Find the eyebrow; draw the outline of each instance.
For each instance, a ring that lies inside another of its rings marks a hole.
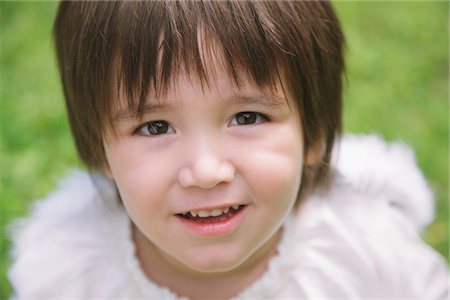
[[[274,95],[267,95],[263,93],[258,94],[234,93],[232,95],[221,100],[220,102],[225,103],[232,105],[247,104],[262,104],[270,107],[274,109],[286,105],[290,108],[289,102],[285,97],[281,97]],[[143,115],[161,110],[167,110],[171,111],[175,110],[178,104],[173,104],[169,102],[173,102],[176,103],[176,101],[168,101],[164,102],[162,101],[158,103],[146,103],[142,108],[142,113]],[[125,109],[120,109],[113,115],[113,120],[128,120],[137,118],[138,114],[137,109],[123,108]]]
[[[233,94],[232,96],[225,99],[224,100],[225,103],[238,104],[256,104],[260,103],[274,108],[279,107],[285,105],[285,104],[289,106],[289,103],[285,97],[281,97],[274,95],[267,95],[262,93],[260,94]]]
[[[142,115],[143,115],[160,110],[173,110],[175,109],[175,105],[170,104],[166,103],[147,103],[143,105],[142,110]],[[127,107],[127,108],[120,109],[114,114],[113,119],[114,121],[121,120],[129,120],[136,119],[139,114],[137,109],[132,109]]]

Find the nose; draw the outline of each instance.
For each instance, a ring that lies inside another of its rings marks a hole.
[[[193,147],[189,147],[186,157],[187,157],[185,166],[180,170],[178,178],[180,185],[184,187],[199,187],[205,189],[210,189],[222,183],[229,183],[233,181],[235,174],[235,169],[232,163],[228,159],[224,157],[223,153],[218,146],[211,143],[204,142],[202,143],[197,143],[197,145]]]

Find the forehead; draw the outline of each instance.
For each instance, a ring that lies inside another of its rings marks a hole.
[[[265,34],[261,31],[256,22],[244,22],[246,13],[251,17],[256,11],[256,6],[245,13],[237,7],[242,5],[236,2],[232,7],[221,2],[200,4],[195,2],[188,6],[165,3],[160,11],[163,16],[154,15],[150,18],[148,14],[131,6],[124,6],[123,15],[137,16],[123,24],[119,41],[115,48],[115,62],[113,66],[113,85],[116,91],[116,98],[125,99],[126,105],[138,114],[149,98],[159,101],[178,88],[181,82],[186,82],[199,87],[204,91],[221,88],[224,77],[230,82],[234,89],[243,89],[255,85],[262,90],[272,90],[278,78],[278,65],[272,44],[265,42]],[[243,20],[234,20],[242,25],[229,28],[222,25],[232,22],[228,18],[235,14]],[[112,110],[116,110],[118,106],[123,107],[125,103],[116,103]],[[151,2],[142,5],[160,6],[160,4]],[[204,8],[210,9],[209,13],[204,14]],[[217,18],[210,18],[213,14]],[[174,22],[165,22],[170,19]]]
[[[179,53],[174,56],[174,49],[168,49],[166,44],[170,44],[171,37],[166,37],[165,33],[159,34],[157,52],[152,56],[150,52],[148,57],[141,57],[141,61],[126,61],[125,53],[119,55],[114,71],[117,90],[116,97],[119,101],[116,106],[116,110],[122,111],[127,110],[129,114],[134,112],[136,119],[142,116],[144,106],[150,104],[161,104],[168,101],[176,101],[187,91],[199,94],[219,94],[225,99],[258,97],[276,103],[285,98],[285,82],[277,64],[263,65],[259,73],[252,69],[254,62],[248,61],[244,64],[241,57],[235,57],[231,58],[225,46],[216,34],[211,33],[203,27],[198,27],[196,33],[194,49],[178,49]],[[136,73],[130,74],[130,70],[134,70]]]
[[[174,109],[190,105],[201,105],[206,101],[222,105],[249,104],[259,104],[275,108],[284,105],[290,106],[291,98],[288,91],[285,91],[283,83],[281,79],[270,85],[260,86],[254,82],[254,80],[244,74],[239,74],[239,81],[235,80],[215,58],[204,62],[209,65],[209,76],[206,80],[185,71],[175,76],[170,80],[170,84],[164,89],[160,90],[150,87],[146,95],[146,99],[142,104],[134,102],[130,104],[130,102],[123,90],[119,94],[119,101],[118,108],[114,113],[112,118],[116,121],[119,119],[139,119],[146,112],[162,108],[169,109]]]
[[[171,98],[176,99],[170,95],[185,88],[180,85],[187,84],[204,92],[218,91],[222,93],[246,94],[250,90],[256,90],[268,99],[277,100],[292,88],[292,76],[284,76],[284,70],[289,71],[290,65],[284,58],[291,51],[277,47],[282,32],[276,33],[262,28],[258,22],[249,21],[257,15],[266,15],[268,7],[264,4],[255,3],[250,6],[243,2],[237,2],[230,5],[220,2],[193,3],[187,6],[177,6],[169,2],[164,4],[159,15],[153,10],[134,9],[134,5],[126,5],[120,13],[126,22],[120,22],[120,37],[113,46],[114,59],[108,85],[112,87],[113,95],[105,102],[102,117],[107,128],[111,126],[117,112],[125,109],[139,119],[143,117],[144,109],[149,102],[158,104]],[[143,2],[142,5],[161,6],[160,2]],[[229,99],[234,97],[225,94],[224,98]],[[283,26],[276,29],[281,31]]]

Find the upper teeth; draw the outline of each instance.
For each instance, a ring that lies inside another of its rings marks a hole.
[[[198,212],[198,216],[201,217],[218,216],[222,214],[222,210],[220,209],[215,209],[211,211],[210,212],[202,210]]]
[[[194,217],[208,217],[213,216],[213,217],[228,213],[230,209],[230,207],[225,207],[227,208],[220,208],[214,209],[210,211],[203,210],[197,211],[189,211],[190,214]],[[239,205],[233,205],[232,208],[236,210],[239,208]],[[188,212],[184,213],[183,214],[183,215],[187,215]]]

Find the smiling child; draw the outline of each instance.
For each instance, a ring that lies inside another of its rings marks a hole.
[[[9,274],[17,299],[46,297],[88,299],[175,299],[182,296],[191,299],[336,299],[358,299],[377,297],[419,299],[443,299],[447,294],[447,268],[443,259],[421,241],[418,232],[430,221],[432,202],[429,190],[408,148],[402,145],[387,145],[376,137],[340,137],[344,38],[338,21],[330,3],[321,1],[147,1],[104,1],[61,2],[55,22],[54,33],[58,62],[72,131],[80,157],[90,172],[76,172],[45,200],[41,201],[16,237],[15,262]],[[381,165],[396,165],[396,174],[384,174],[383,169],[366,162],[371,155]],[[404,175],[407,185],[397,179],[399,173]],[[341,143],[341,153],[333,151]]]

